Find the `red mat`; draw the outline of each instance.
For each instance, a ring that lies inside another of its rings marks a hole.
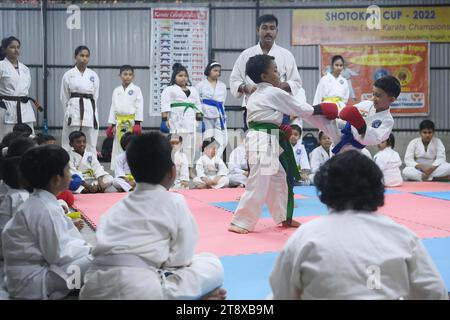
[[[389,188],[390,189],[399,191],[404,192],[410,192],[431,191],[429,192],[438,191],[450,191],[450,183],[434,182],[405,182],[401,187]]]

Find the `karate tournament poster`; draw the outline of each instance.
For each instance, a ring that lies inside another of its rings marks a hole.
[[[151,13],[151,52],[150,111],[150,116],[160,116],[160,97],[163,90],[169,85],[171,77],[173,64],[179,62],[187,68],[191,84],[194,85],[204,79],[203,71],[208,62],[208,49],[209,13],[208,8],[185,8],[179,9],[157,8],[152,8]]]
[[[386,75],[391,75],[399,79],[402,87],[401,94],[391,106],[391,114],[398,116],[421,116],[429,114],[429,42],[380,42],[374,43],[332,44],[320,45],[320,62],[321,76],[330,71],[330,62],[333,55],[342,55],[345,60],[345,67],[341,75],[348,81],[350,89],[350,95],[348,103],[352,104],[372,98],[372,86],[376,80]]]

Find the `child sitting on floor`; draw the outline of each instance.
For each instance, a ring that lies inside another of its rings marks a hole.
[[[137,184],[136,189],[109,209],[101,218],[96,232],[97,244],[93,252],[95,258],[92,266],[86,275],[86,282],[80,293],[80,299],[197,299],[201,298],[224,299],[226,291],[220,288],[224,276],[222,264],[216,256],[208,253],[194,254],[198,236],[197,225],[183,196],[177,193],[168,191],[176,179],[176,170],[171,158],[172,149],[167,138],[158,133],[153,132],[136,136],[131,142],[126,151],[128,163]]]
[[[107,173],[97,159],[96,155],[90,151],[86,151],[86,137],[84,133],[80,131],[74,131],[69,136],[70,145],[72,149],[69,153],[70,157],[70,168],[72,175],[75,174],[81,178],[81,184],[78,189],[73,192],[77,193],[101,193],[111,186],[113,181],[113,177]]]
[[[377,146],[380,150],[374,157],[374,161],[379,167],[383,174],[384,178],[384,185],[387,187],[392,187],[401,186],[403,183],[403,181],[400,169],[402,162],[398,153],[393,149],[395,146],[395,136],[391,133],[388,139]]]
[[[329,214],[306,223],[292,235],[278,257],[270,277],[270,281],[274,299],[325,299],[329,300],[362,299],[374,300],[381,299],[448,299],[448,292],[438,271],[422,242],[413,232],[384,215],[378,214],[377,209],[384,205],[384,189],[382,173],[375,163],[357,151],[351,150],[337,155],[325,163],[316,174],[314,182],[319,192],[319,198],[330,210]]]
[[[330,137],[326,135],[323,131],[319,131],[319,143],[320,145],[311,152],[310,157],[311,174],[309,176],[310,182],[314,181],[314,177],[315,173],[319,170],[320,166],[322,165],[332,157],[331,147],[332,145],[332,141]]]
[[[292,133],[290,138],[290,142],[292,146],[297,167],[300,173],[300,180],[294,181],[294,185],[310,185],[311,183],[308,175],[310,174],[311,170],[308,158],[308,155],[304,146],[300,141],[302,136],[302,130],[299,126],[294,124],[295,125],[291,125]]]
[[[183,140],[181,136],[177,134],[169,134],[168,137],[169,141],[172,146],[172,159],[175,165],[176,169],[177,176],[172,189],[189,189],[189,164],[187,156],[182,151],[182,146]]]
[[[113,186],[120,192],[128,192],[134,190],[136,183],[132,175],[126,158],[126,149],[134,136],[131,132],[125,132],[121,138],[120,143],[122,150],[125,150],[116,156],[115,160],[116,162],[114,167],[115,169],[115,177],[113,181]]]
[[[65,297],[74,289],[79,289],[84,277],[84,273],[91,263],[90,251],[91,247],[85,241],[70,219],[66,217],[61,206],[56,199],[56,195],[67,188],[70,181],[69,156],[65,150],[58,146],[50,145],[36,147],[29,150],[23,155],[20,164],[20,170],[24,178],[34,190],[27,200],[20,207],[5,227],[2,234],[2,240],[6,277],[7,289],[11,297],[15,299],[59,299]]]
[[[196,188],[201,189],[211,189],[209,188],[217,189],[227,187],[229,183],[228,173],[228,169],[223,161],[217,154],[217,150],[219,145],[214,138],[210,138],[203,141],[202,149],[203,155],[197,160],[196,167],[197,177],[195,177],[193,181]]]
[[[229,172],[228,176],[229,178],[229,183],[230,187],[245,187],[248,178],[249,172],[249,168],[244,144],[245,138],[245,131],[240,130],[239,135],[240,140],[240,144],[231,152],[228,163]]]

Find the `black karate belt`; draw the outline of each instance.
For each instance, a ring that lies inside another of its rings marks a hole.
[[[5,106],[4,100],[7,101],[13,101],[17,102],[16,106],[17,122],[19,124],[24,123],[22,122],[21,105],[23,103],[27,103],[30,101],[32,101],[38,111],[42,112],[43,111],[43,107],[39,104],[39,102],[32,98],[27,96],[10,96],[0,95],[0,108],[7,109],[6,104]]]
[[[92,94],[83,94],[74,92],[70,94],[70,98],[79,98],[80,114],[80,131],[82,130],[82,126],[84,117],[84,110],[85,112],[84,105],[84,98],[88,99],[92,102],[91,103],[93,111],[93,117],[94,129],[98,129],[98,125],[97,120],[95,114],[95,102],[94,98]]]

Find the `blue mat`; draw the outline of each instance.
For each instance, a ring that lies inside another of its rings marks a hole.
[[[328,213],[327,207],[316,197],[312,198],[300,199],[295,199],[295,203],[297,206],[294,210],[294,217],[316,216],[320,216],[325,215]],[[232,202],[214,202],[209,204],[223,209],[234,213],[237,207],[239,202],[234,201]],[[261,218],[270,218],[271,216],[267,206],[263,206]]]
[[[310,197],[317,197],[317,190],[315,186],[297,186],[295,187],[294,188],[294,194],[296,194],[305,196]],[[385,189],[385,194],[402,194],[402,192],[397,190],[389,189]]]
[[[221,257],[220,259],[223,264],[225,272],[224,287],[227,291],[227,299],[247,300],[254,299],[265,299],[271,292],[269,277],[276,260],[278,253],[265,253],[263,254],[254,254],[235,256],[231,257],[229,256]]]
[[[450,292],[450,237],[446,238],[441,238],[423,239],[422,241],[427,249],[428,253],[430,254],[440,273],[446,285],[447,290]]]
[[[450,191],[442,191],[440,192],[415,192],[414,194],[420,195],[428,197],[435,198],[443,200],[450,200]]]
[[[263,253],[261,254],[254,254],[234,256],[226,256],[220,258],[224,266],[225,272],[224,288],[228,291],[227,295],[228,299],[241,299],[245,300],[252,299],[265,299],[271,292],[269,277],[276,260],[278,253]],[[450,238],[434,238],[432,239],[426,239],[422,240],[444,280],[447,290],[450,290]]]

